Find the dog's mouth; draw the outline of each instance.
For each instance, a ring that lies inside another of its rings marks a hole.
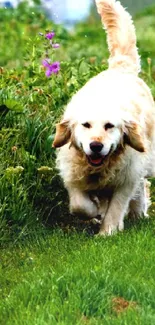
[[[101,156],[100,154],[94,154],[87,156],[88,161],[92,166],[97,167],[101,166],[103,163],[103,159],[104,161],[105,156]]]
[[[112,154],[114,150],[113,145],[111,145],[111,147],[109,151],[106,155],[102,155],[99,153],[92,153],[91,155],[87,155],[87,157],[88,163],[94,167],[98,167],[102,165],[106,159],[107,158]]]

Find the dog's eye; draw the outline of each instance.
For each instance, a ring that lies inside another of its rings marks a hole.
[[[83,123],[82,125],[87,128],[91,128],[91,127],[90,123],[86,122],[87,123]]]
[[[104,127],[105,129],[105,130],[113,128],[115,126],[111,123],[106,123]]]

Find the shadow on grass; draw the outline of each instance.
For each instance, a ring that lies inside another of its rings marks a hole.
[[[39,197],[35,203],[40,210],[39,212],[42,216],[43,223],[47,228],[51,230],[57,228],[61,229],[64,232],[69,232],[73,231],[80,232],[84,232],[87,234],[92,236],[98,234],[100,227],[99,223],[94,224],[93,220],[84,220],[84,217],[80,218],[69,213],[69,204],[68,193],[63,187],[61,180],[59,180],[59,184],[55,184],[55,187],[59,189],[56,196],[51,200],[52,187],[46,185],[46,198],[45,195],[45,189],[43,197]],[[155,185],[153,181],[152,182],[151,194],[152,200],[152,204],[149,210],[149,218],[143,217],[138,219],[133,219],[126,217],[124,223],[124,229],[126,230],[135,229],[136,231],[150,227],[153,223],[154,219],[154,193]]]

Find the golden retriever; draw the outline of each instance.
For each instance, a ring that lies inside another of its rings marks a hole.
[[[61,176],[68,191],[70,202],[70,212],[93,218],[101,214],[102,220],[99,234],[111,234],[116,231],[124,229],[124,218],[127,213],[133,216],[147,215],[148,202],[146,178],[154,175],[155,161],[155,105],[150,90],[143,80],[138,77],[140,69],[140,58],[137,51],[135,29],[129,13],[121,6],[120,2],[113,0],[96,0],[97,9],[107,33],[107,40],[110,53],[109,68],[91,79],[75,94],[67,106],[61,121],[56,127],[56,133],[53,146],[58,148],[57,165]]]

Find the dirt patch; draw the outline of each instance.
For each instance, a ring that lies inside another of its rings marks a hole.
[[[128,301],[121,297],[114,297],[112,300],[112,307],[113,313],[114,311],[117,315],[125,311],[130,308],[131,309],[136,309],[137,307],[137,303],[133,301]]]

